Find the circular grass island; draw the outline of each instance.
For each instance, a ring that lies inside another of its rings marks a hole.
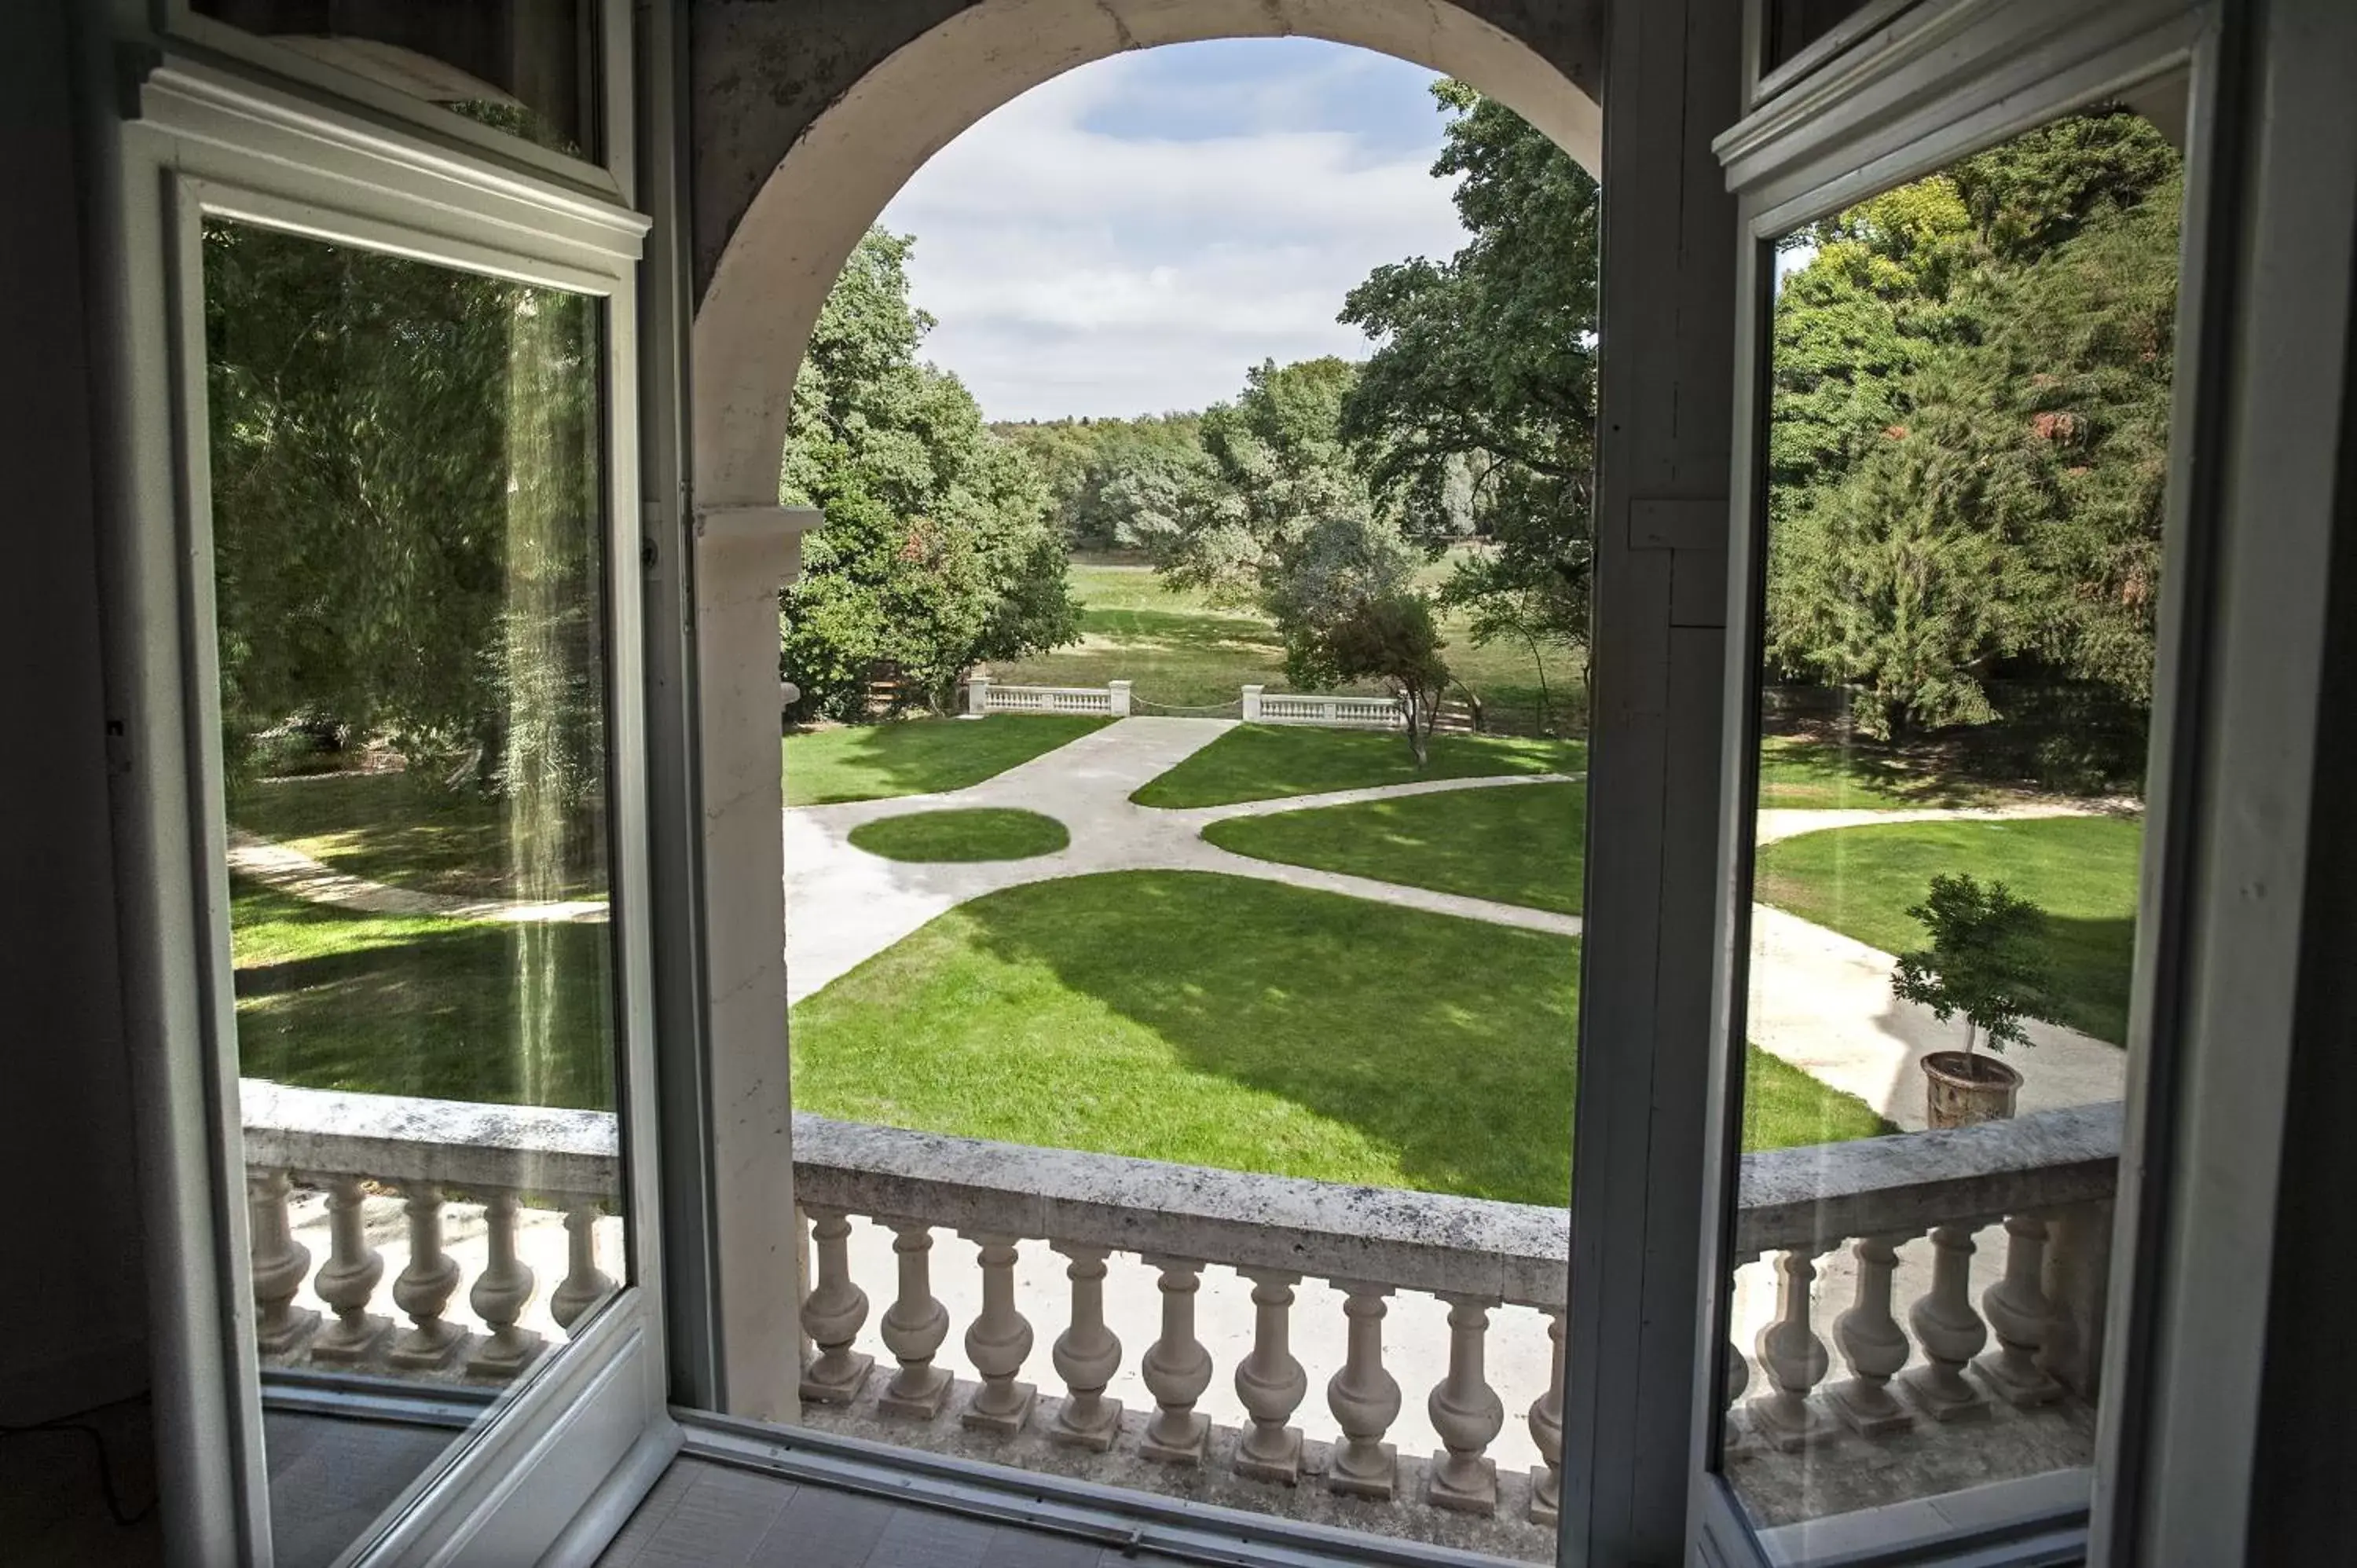
[[[852,846],[884,858],[907,862],[976,862],[1015,860],[1054,854],[1069,846],[1069,832],[1060,822],[1040,813],[1017,809],[976,808],[910,813],[861,824],[852,830],[848,839]]]

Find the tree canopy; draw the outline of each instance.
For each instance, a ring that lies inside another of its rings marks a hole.
[[[868,682],[881,669],[896,671],[937,702],[946,702],[963,671],[985,660],[1019,658],[1076,639],[1079,611],[1067,588],[1063,539],[1051,518],[1049,488],[1028,456],[984,426],[977,403],[957,379],[916,357],[932,318],[910,306],[906,265],[912,239],[874,229],[856,247],[822,311],[797,381],[780,498],[823,509],[826,524],[807,541],[801,577],[781,596],[785,678],[801,687],[802,712],[857,717]]]

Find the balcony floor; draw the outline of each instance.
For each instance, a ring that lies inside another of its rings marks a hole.
[[[599,1568],[1180,1568],[1177,1558],[1125,1552],[1093,1541],[888,1501],[683,1455],[675,1461],[599,1560]]]

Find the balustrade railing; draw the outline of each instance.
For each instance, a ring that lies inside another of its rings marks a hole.
[[[1001,684],[983,675],[969,677],[966,686],[966,711],[973,716],[997,713],[1037,713],[1125,717],[1131,713],[1132,682],[1125,680],[1110,681],[1104,687],[1064,687]]]
[[[1228,1476],[1287,1512],[1313,1495],[1415,1504],[1434,1540],[1463,1541],[1448,1520],[1466,1520],[1491,1550],[1533,1548],[1559,1506],[1568,1216],[1559,1209],[1242,1174],[796,1116],[794,1176],[813,1266],[799,1313],[810,1346],[801,1386],[806,1419],[1024,1464],[1028,1444],[1145,1486],[1179,1467],[1190,1496]],[[1728,1347],[1729,1434],[1738,1452],[1770,1456],[1830,1444],[1899,1441],[1999,1403],[2018,1412],[2093,1399],[2119,1123],[2117,1106],[2092,1106],[1968,1128],[1746,1156],[1736,1248],[1774,1291],[1745,1348]],[[597,1196],[617,1189],[610,1117],[248,1086],[245,1097],[257,1326],[269,1357],[483,1378],[512,1376],[539,1348],[523,1310],[538,1285],[518,1238],[562,1224],[565,1262],[549,1306],[561,1329],[613,1284],[597,1267]],[[1219,1424],[1201,1406],[1220,1368],[1197,1320],[1208,1268],[1250,1287],[1250,1326],[1227,1366],[1239,1418]],[[1309,1412],[1297,1291],[1308,1280],[1339,1296],[1339,1325],[1308,1325],[1335,1343],[1339,1364],[1324,1382],[1325,1421]],[[1404,1360],[1385,1340],[1390,1302],[1405,1294],[1446,1304],[1446,1346]],[[399,1198],[407,1245],[391,1295],[407,1327],[377,1314],[387,1262],[365,1234],[361,1208]],[[1542,1353],[1500,1387],[1491,1323],[1501,1309],[1545,1326]],[[321,1194],[329,1255],[311,1278],[318,1310],[297,1302],[311,1260],[287,1217],[291,1192]],[[451,1321],[459,1276],[443,1219],[457,1211],[480,1233],[467,1323]],[[1108,1260],[1154,1281],[1121,1319],[1109,1311]],[[937,1239],[971,1252],[978,1293],[936,1281]],[[1419,1394],[1433,1443],[1415,1454],[1392,1440],[1407,1397]],[[1502,1477],[1495,1453],[1512,1413],[1536,1465]],[[1060,1393],[1039,1390],[1041,1337],[1026,1305],[1060,1317],[1045,1359]],[[1128,1410],[1114,1391],[1132,1348],[1146,1405]],[[956,1323],[943,1293],[967,1302],[960,1367],[941,1364]],[[1060,1283],[1018,1290],[1018,1273],[1053,1260]],[[853,1245],[855,1219],[890,1242],[882,1257]]]
[[[1243,685],[1241,705],[1243,722],[1349,728],[1405,729],[1410,709],[1405,701],[1395,697],[1266,692],[1263,685]]]

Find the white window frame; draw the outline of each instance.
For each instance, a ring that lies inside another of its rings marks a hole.
[[[129,0],[145,11],[155,31],[174,52],[267,73],[321,99],[339,101],[349,109],[394,124],[405,122],[418,133],[459,150],[509,162],[522,171],[579,187],[628,207],[636,203],[630,0],[593,0],[598,53],[597,102],[598,157],[587,160],[530,142],[275,41],[194,11],[192,0]]]
[[[120,134],[116,348],[124,460],[109,558],[122,610],[109,671],[122,768],[123,882],[135,1053],[158,1365],[156,1432],[170,1552],[177,1562],[272,1562],[261,1393],[250,1291],[228,926],[209,495],[201,224],[215,216],[595,297],[602,303],[609,775],[619,1097],[629,1259],[624,1286],[581,1333],[497,1402],[495,1416],[452,1445],[346,1560],[373,1563],[534,1560],[554,1541],[586,1540],[613,1527],[681,1441],[666,1412],[643,690],[637,270],[648,220],[614,201],[479,158],[291,85],[212,59],[166,53],[149,63]],[[626,51],[606,62],[627,88]]]
[[[2164,580],[2129,1037],[2128,1131],[2122,1158],[2095,1475],[2097,1488],[2141,1443],[2147,1389],[2136,1318],[2152,1296],[2140,1225],[2167,1137],[2162,1126],[2181,1021],[2169,991],[2186,929],[2179,910],[2192,873],[2191,803],[2182,785],[2190,693],[2179,677],[2204,636],[2197,562],[2206,559],[2209,432],[2223,417],[2204,319],[2212,308],[2204,266],[2222,239],[2209,231],[2222,62],[2220,7],[2210,0],[1933,0],[1897,11],[1870,5],[1864,32],[1846,27],[1753,87],[1754,111],[1716,141],[1741,220],[1730,542],[1722,797],[1706,1182],[1689,1486],[1688,1555],[1693,1562],[1760,1568],[1785,1562],[2077,1562],[2105,1534],[2100,1509],[2052,1504],[2052,1487],[2024,1484],[2018,1519],[1972,1535],[1928,1533],[1869,1552],[1809,1542],[1808,1525],[1757,1533],[1718,1473],[1731,1295],[1727,1288],[1741,1128],[1738,1099],[1750,954],[1749,911],[1759,758],[1759,648],[1767,494],[1764,455],[1775,242],[1795,228],[2155,77],[2183,71],[2190,106],[2165,552],[2174,565]]]

